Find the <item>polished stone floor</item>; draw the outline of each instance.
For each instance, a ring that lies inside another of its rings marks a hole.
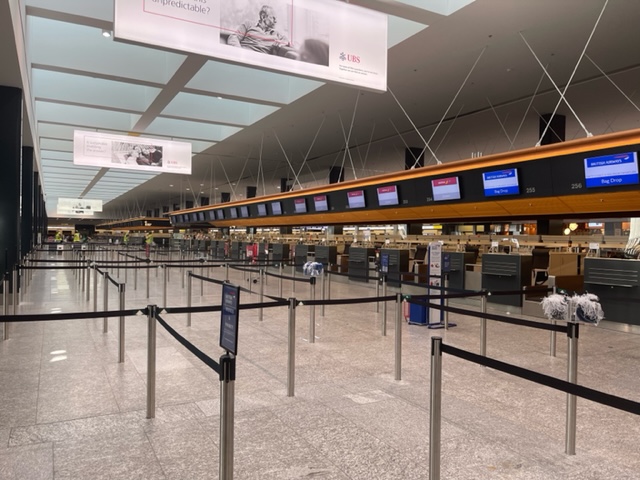
[[[413,480],[429,478],[430,336],[442,336],[445,343],[477,353],[479,349],[479,319],[452,314],[457,326],[445,332],[402,323],[402,381],[394,380],[394,304],[389,304],[387,336],[380,335],[382,308],[376,313],[376,303],[327,306],[324,317],[316,307],[316,342],[309,343],[309,306],[297,307],[295,397],[287,397],[287,307],[265,309],[262,322],[256,310],[241,310],[235,404],[235,479]],[[157,418],[146,419],[147,322],[144,316],[126,318],[126,362],[118,363],[117,319],[109,320],[109,333],[103,333],[103,319],[10,324],[8,340],[0,342],[0,479],[218,479],[220,384],[216,375],[158,326],[157,347]],[[578,399],[576,456],[565,455],[565,394],[445,355],[443,361],[441,472],[443,479],[542,479],[601,480],[640,479],[640,417]],[[640,402],[640,330],[602,321],[600,327],[582,326],[579,347],[579,383]],[[549,356],[549,333],[489,321],[487,356],[566,379],[567,340],[558,335],[557,357]],[[72,270],[35,270],[18,313],[76,312],[93,310],[93,296],[88,302]],[[219,313],[194,314],[189,328],[184,314],[163,316],[175,329],[212,357],[218,359]],[[162,272],[150,274],[150,299],[146,298],[146,273],[140,272],[136,290],[129,270],[125,305],[127,309],[162,303]],[[331,298],[373,297],[376,287],[335,278],[331,285]],[[199,280],[193,282],[193,305],[219,304],[220,286],[206,283],[201,297]],[[171,271],[167,305],[184,307],[186,299],[178,268]],[[309,285],[298,284],[293,294],[290,282],[284,281],[284,297],[309,298]],[[265,293],[278,294],[278,279],[268,278]],[[248,287],[243,273],[231,270],[231,281]],[[258,296],[241,293],[241,303],[259,302]],[[103,279],[98,280],[98,309],[102,309]],[[109,307],[116,310],[117,292],[111,287]],[[223,267],[208,272],[216,279],[224,278]]]

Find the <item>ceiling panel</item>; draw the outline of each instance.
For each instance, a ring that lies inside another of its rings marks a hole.
[[[153,87],[96,78],[90,76],[65,73],[40,69],[34,69],[32,74],[33,82],[33,95],[38,100],[47,100],[59,103],[78,104],[130,112],[144,112],[161,90]]]
[[[193,121],[179,120],[157,117],[147,129],[147,134],[169,136],[177,140],[181,138],[187,138],[198,139],[202,141],[219,142],[241,130],[242,128]]]
[[[277,107],[230,100],[222,98],[185,93],[179,93],[163,111],[162,116],[170,116],[184,118],[191,118],[204,121],[235,126],[248,126],[279,109]]]
[[[139,115],[95,108],[36,101],[36,114],[40,122],[61,123],[76,126],[77,128],[93,130],[106,128],[126,132],[130,131],[141,116]]]
[[[28,16],[27,29],[29,58],[32,64],[50,69],[69,70],[80,72],[91,72],[99,76],[116,79],[128,79],[153,85],[164,85],[175,73],[186,57],[181,54],[171,53],[145,47],[117,42],[110,38],[104,38],[100,28],[32,16]],[[96,0],[90,2],[96,4]]]
[[[277,73],[264,71],[238,65],[228,64],[213,60],[209,60],[191,80],[186,85],[187,89],[197,90],[214,94],[218,96],[250,100],[260,103],[264,103],[276,105],[286,105],[303,95],[323,85],[323,82],[299,78]]]

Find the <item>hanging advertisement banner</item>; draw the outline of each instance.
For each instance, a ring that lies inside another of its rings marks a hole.
[[[273,0],[269,2],[262,0],[115,0],[114,37],[118,40],[158,46],[173,50],[200,54],[225,61],[317,79],[351,85],[375,91],[387,91],[387,16],[379,12],[342,2],[319,0]]]
[[[62,198],[58,198],[57,207],[57,215],[64,215],[93,216],[95,212],[102,212],[103,206],[103,201],[96,199],[82,199]]]
[[[73,163],[77,165],[145,171],[164,173],[191,174],[192,149],[190,143],[138,137],[74,130],[74,148]]]
[[[57,207],[59,212],[61,209],[70,210],[88,210],[96,212],[102,212],[103,208],[103,201],[98,199],[85,199],[63,198],[58,198]]]

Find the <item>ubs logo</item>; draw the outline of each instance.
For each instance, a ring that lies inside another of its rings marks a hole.
[[[360,63],[361,61],[360,57],[356,55],[351,54],[347,54],[343,52],[341,52],[339,56],[341,61],[346,61],[352,63]]]

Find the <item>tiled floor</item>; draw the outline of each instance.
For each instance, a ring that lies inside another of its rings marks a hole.
[[[241,311],[235,414],[235,479],[387,479],[408,480],[429,478],[429,406],[430,336],[443,336],[446,343],[475,352],[479,352],[479,319],[452,315],[458,326],[447,331],[402,324],[402,381],[394,381],[394,304],[389,305],[388,336],[380,336],[381,313],[376,313],[376,303],[327,307],[325,316],[316,308],[316,343],[308,343],[309,307],[297,308],[295,397],[287,397],[287,307],[264,309],[264,321],[258,322],[258,311]],[[211,371],[159,327],[157,345],[157,414],[154,420],[146,420],[146,316],[126,318],[126,360],[118,364],[117,319],[109,320],[109,334],[102,333],[102,319],[11,324],[9,339],[0,343],[0,479],[218,479],[219,409],[219,380]],[[640,479],[640,417],[578,399],[577,456],[564,455],[566,395],[445,355],[443,359],[442,479]],[[640,333],[635,327],[623,332],[617,325],[604,322],[598,327],[582,327],[579,348],[579,384],[640,401]],[[549,356],[549,333],[489,321],[487,355],[564,379],[566,375],[566,340],[559,335],[557,357]],[[71,270],[35,271],[18,312],[71,312],[93,310],[93,298],[88,302]],[[193,314],[193,325],[186,328],[186,315],[164,316],[179,332],[215,359],[222,353],[218,346],[219,314]],[[145,273],[140,274],[136,291],[129,271],[126,308],[162,303],[162,274],[150,276],[152,299],[145,299]],[[375,296],[375,287],[336,279],[331,285],[332,298]],[[172,271],[167,300],[170,307],[187,304],[178,269]],[[219,303],[220,287],[208,283],[201,298],[199,281],[194,281],[193,305]],[[265,293],[278,294],[278,280],[270,277]],[[231,281],[247,286],[242,273],[232,270]],[[308,299],[308,287],[298,284],[295,296]],[[241,303],[258,302],[256,295],[241,294]],[[217,268],[209,273],[221,280],[225,269]],[[292,296],[290,282],[284,282],[284,297]],[[110,307],[116,309],[117,293],[112,289]],[[100,278],[98,308],[102,307],[102,282]]]

